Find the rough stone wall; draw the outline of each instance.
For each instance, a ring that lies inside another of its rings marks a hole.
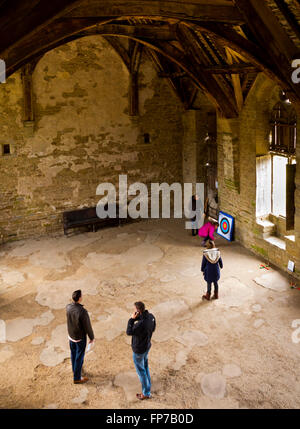
[[[90,36],[67,44],[48,53],[39,61],[33,75],[33,85],[35,120],[33,124],[23,124],[23,107],[24,103],[21,76],[18,71],[5,84],[0,86],[0,144],[11,143],[13,153],[8,156],[0,156],[0,231],[5,241],[61,231],[62,212],[68,210],[96,204],[99,199],[96,195],[97,185],[104,182],[118,183],[119,174],[128,174],[128,184],[138,181],[145,183],[182,181],[182,145],[183,127],[181,117],[183,109],[164,79],[159,79],[153,67],[143,55],[140,71],[140,117],[128,116],[128,93],[129,75],[120,58],[105,40],[98,36]],[[144,133],[150,134],[150,144],[144,143]]]
[[[207,183],[208,179],[208,169],[206,165],[209,160],[209,152],[208,143],[215,143],[215,135],[216,131],[214,122],[211,120],[209,115],[215,115],[215,109],[214,107],[205,95],[199,92],[197,99],[199,110],[196,112],[197,116],[197,183]],[[209,134],[211,140],[207,141],[206,139]]]
[[[268,153],[268,139],[270,130],[269,119],[272,108],[279,99],[279,88],[261,73],[257,79],[247,98],[245,105],[238,119],[230,120],[218,117],[218,162],[219,196],[220,208],[235,217],[236,224],[235,231],[235,238],[252,251],[285,270],[289,259],[295,261],[296,269],[295,276],[300,277],[300,245],[299,241],[300,235],[300,169],[297,167],[296,190],[295,198],[296,204],[295,230],[296,242],[286,241],[286,251],[266,242],[263,238],[261,230],[256,222],[256,156]],[[297,164],[300,165],[300,141],[298,132],[297,153]]]
[[[196,111],[188,110],[183,115],[184,132],[183,147],[183,179],[184,183],[191,183],[196,184],[197,180],[197,147],[198,143],[197,134],[197,126],[198,120]]]

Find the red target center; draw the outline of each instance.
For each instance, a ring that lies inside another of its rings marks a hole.
[[[221,223],[221,229],[223,233],[227,233],[229,229],[229,225],[228,221],[223,219]]]

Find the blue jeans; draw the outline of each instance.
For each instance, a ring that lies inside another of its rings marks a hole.
[[[74,381],[79,381],[81,378],[81,372],[84,360],[85,351],[86,345],[86,338],[78,342],[69,341],[70,345],[71,354],[72,368],[74,376]]]
[[[207,282],[207,291],[210,295],[211,294],[211,290],[212,282]],[[217,293],[218,293],[218,282],[213,282],[214,284],[214,292]]]
[[[142,354],[133,353],[133,359],[138,376],[142,385],[142,392],[144,396],[150,396],[151,394],[151,381],[148,363],[148,357],[149,349],[148,351]]]

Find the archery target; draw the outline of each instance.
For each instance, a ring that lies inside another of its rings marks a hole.
[[[233,217],[225,213],[221,212],[219,214],[219,226],[217,232],[217,234],[229,241],[233,241],[234,218]]]

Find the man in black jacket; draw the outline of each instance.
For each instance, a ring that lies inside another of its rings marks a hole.
[[[88,377],[81,377],[81,372],[83,364],[87,339],[86,338],[87,334],[90,340],[89,343],[94,343],[94,335],[88,313],[81,303],[82,301],[82,294],[81,290],[73,291],[72,298],[73,302],[66,307],[68,333],[71,352],[71,358],[74,377],[74,384],[81,384],[88,381]]]
[[[136,369],[138,375],[142,385],[142,393],[136,395],[138,399],[142,400],[151,398],[151,381],[148,363],[148,355],[151,345],[151,338],[154,331],[155,331],[156,325],[155,317],[145,309],[144,303],[140,302],[135,302],[135,310],[128,322],[127,331],[127,335],[132,336],[132,341],[133,359]]]

